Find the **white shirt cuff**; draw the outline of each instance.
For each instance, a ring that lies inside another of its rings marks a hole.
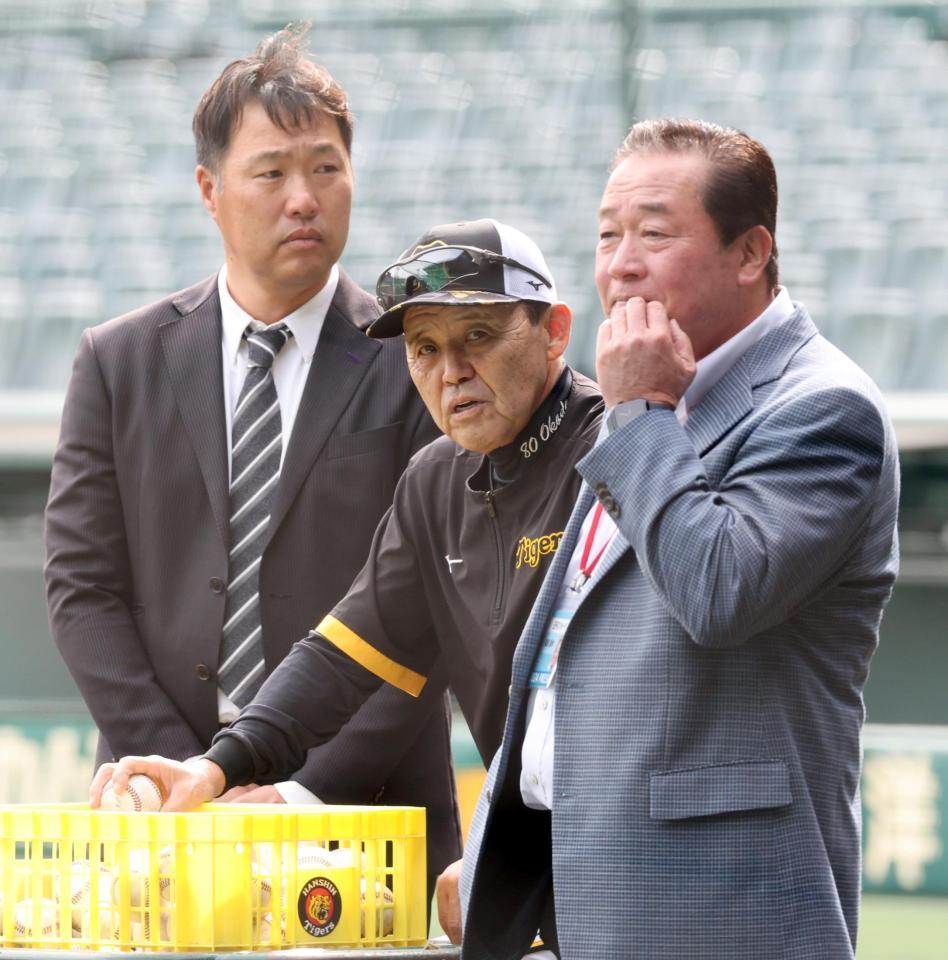
[[[305,787],[299,783],[291,780],[274,784],[274,786],[286,804],[320,804],[323,802],[319,798]]]

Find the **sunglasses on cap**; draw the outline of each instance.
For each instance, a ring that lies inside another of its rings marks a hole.
[[[552,287],[551,282],[537,271],[511,258],[483,249],[459,245],[430,247],[387,267],[380,276],[376,288],[377,296],[384,311],[420,295],[439,291],[479,276],[492,266],[503,265],[523,271],[535,277],[547,287]],[[491,291],[496,282],[482,287],[466,282],[458,289],[503,293],[503,290]]]

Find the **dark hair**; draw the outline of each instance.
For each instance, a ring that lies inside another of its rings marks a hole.
[[[245,106],[251,100],[261,103],[272,122],[284,130],[295,129],[323,114],[335,117],[347,153],[351,154],[353,122],[346,93],[325,68],[306,57],[308,22],[289,26],[262,41],[252,56],[233,61],[222,72],[201,97],[192,121],[198,164],[217,172]]]
[[[550,307],[549,303],[540,301],[524,300],[518,303],[525,307],[531,325],[538,326],[544,318]]]
[[[615,154],[611,169],[615,168],[629,156],[639,153],[659,152],[699,154],[709,162],[711,170],[703,190],[702,203],[715,225],[722,243],[726,246],[751,227],[763,225],[775,241],[766,269],[766,277],[772,288],[778,285],[778,255],[775,237],[778,194],[774,164],[766,148],[743,132],[702,121],[666,118],[635,123]]]

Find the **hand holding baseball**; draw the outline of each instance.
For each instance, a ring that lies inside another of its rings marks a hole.
[[[183,811],[192,810],[219,795],[225,786],[224,772],[213,762],[200,758],[189,760],[183,763],[156,756],[144,757],[131,756],[114,763],[103,764],[96,773],[89,790],[90,805],[94,808],[101,808],[103,794],[108,784],[121,804],[121,798],[127,791],[130,778],[137,774],[143,774],[155,782],[164,800],[160,809],[167,811]]]
[[[615,305],[609,318],[600,325],[597,341],[597,377],[607,406],[611,408],[624,401],[642,399],[676,406],[694,377],[696,366],[690,340],[674,319],[668,319],[663,303],[635,297]]]
[[[120,794],[115,791],[113,781],[109,780],[102,789],[99,801],[100,809],[130,812],[157,812],[162,808],[163,798],[157,783],[144,774],[137,773],[130,776],[124,792]]]

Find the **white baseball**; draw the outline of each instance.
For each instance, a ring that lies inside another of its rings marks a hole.
[[[129,946],[135,949],[149,945],[151,941],[151,918],[149,912],[145,912],[142,919],[129,919],[128,940],[123,940],[120,920],[116,915],[110,923],[103,919],[99,920],[102,930],[99,939],[102,943],[109,942],[113,943],[116,949],[123,946]],[[170,935],[171,917],[169,912],[161,911],[159,915],[159,943],[166,948],[170,942]]]
[[[251,898],[252,910],[264,912],[269,911],[272,900],[272,886],[270,878],[266,876],[257,876],[256,871],[254,871],[251,877]]]
[[[150,913],[146,912],[142,920],[130,920],[130,937],[133,946],[140,946],[151,942],[152,938],[151,931],[151,920]],[[166,945],[170,940],[170,932],[171,918],[169,912],[162,910],[159,914],[159,941]],[[119,939],[119,930],[115,931],[115,939]]]
[[[46,937],[59,936],[59,916],[58,905],[54,900],[43,898],[39,900],[38,930],[34,930],[34,905],[36,901],[31,897],[18,902],[14,908],[14,936],[21,938]]]
[[[314,842],[300,841],[297,845],[297,869],[307,869],[313,867],[330,867],[329,851],[324,847]]]
[[[254,919],[254,929],[253,933],[254,945],[259,945],[264,946],[271,945],[274,931],[272,925],[272,913],[268,912],[261,916],[258,930],[256,916]],[[282,945],[287,943],[286,930],[286,914],[281,912],[281,920],[279,934],[279,941]]]
[[[134,908],[151,907],[149,868],[149,850],[131,849],[128,855],[129,871],[127,883],[127,903]],[[173,859],[169,850],[161,850],[158,859],[158,870],[159,906],[164,907],[169,906],[173,900],[173,881],[172,877]],[[124,902],[122,898],[123,885],[120,877],[116,875],[111,886],[111,901],[119,906]]]
[[[297,847],[297,865],[298,869],[324,868],[335,869],[349,868],[353,866],[352,851],[346,848],[331,850],[311,842],[298,842]]]
[[[112,914],[113,912],[110,894],[113,875],[112,870],[101,863],[92,868],[88,861],[74,861],[70,869],[70,887],[71,925],[73,933],[86,937],[91,936],[91,907],[94,887],[98,906],[99,924],[99,939],[111,939]],[[93,877],[97,875],[98,882],[93,884]]]
[[[377,880],[375,884],[376,898],[376,908],[375,937],[377,938],[391,935],[394,927],[394,896],[391,890]],[[360,937],[365,938],[366,916],[365,888],[366,890],[365,877],[360,880],[360,888],[362,912],[360,926]]]
[[[100,808],[104,810],[116,810],[128,812],[156,812],[160,810],[162,805],[162,796],[156,783],[149,777],[143,774],[133,774],[129,777],[127,790],[121,794],[116,793],[111,779],[103,789],[100,801]]]
[[[251,907],[254,942],[269,943],[271,934],[271,906],[273,898],[272,851],[270,844],[255,844],[252,849],[251,870]],[[285,878],[281,886],[281,899],[285,892]]]
[[[117,918],[113,913],[111,905],[100,907],[98,918],[98,934],[93,933],[91,925],[91,916],[88,911],[79,915],[78,920],[79,925],[72,928],[72,935],[88,942],[94,941],[105,942],[117,939]],[[76,918],[76,911],[73,911],[73,917]]]

